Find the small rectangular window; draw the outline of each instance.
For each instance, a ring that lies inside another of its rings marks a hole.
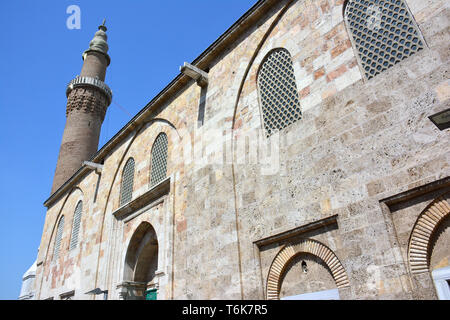
[[[197,118],[198,128],[199,128],[204,125],[205,110],[206,100],[207,90],[207,86],[203,86],[205,87],[201,87],[200,99],[199,101],[198,120]]]

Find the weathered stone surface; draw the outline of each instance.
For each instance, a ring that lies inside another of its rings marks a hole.
[[[448,107],[448,6],[444,0],[407,0],[408,5],[427,43],[426,48],[368,81],[363,80],[342,16],[343,1],[295,1],[286,8],[287,1],[272,1],[273,5],[258,21],[253,21],[244,32],[212,59],[209,67],[203,126],[197,124],[201,91],[193,80],[155,109],[146,123],[140,123],[105,156],[101,178],[93,171],[75,183],[71,191],[61,197],[48,208],[39,254],[36,281],[36,298],[43,299],[73,290],[77,299],[91,299],[84,293],[97,287],[109,290],[109,299],[123,298],[124,294],[118,286],[126,281],[124,269],[129,243],[142,223],[149,223],[154,228],[158,242],[157,270],[150,286],[157,286],[159,299],[266,299],[269,267],[283,246],[304,239],[314,239],[330,249],[339,259],[349,280],[349,287],[339,288],[340,299],[437,299],[429,272],[412,276],[409,270],[408,253],[409,238],[420,213],[436,198],[448,190],[448,186],[432,187],[433,183],[446,180],[450,172],[449,131],[439,131],[427,117]],[[269,138],[254,131],[263,127],[257,82],[259,66],[271,49],[285,47],[292,56],[302,115],[301,119]],[[150,189],[150,152],[154,141],[160,132],[165,132],[169,140],[167,174],[170,179],[169,193],[120,220],[112,214],[118,209],[123,166],[130,156],[136,163],[133,200],[144,194]],[[311,258],[311,277],[300,283],[297,260],[293,261],[282,285],[282,296],[333,288],[330,270]],[[321,227],[259,248],[255,242],[320,220],[337,214],[337,224]],[[430,253],[432,268],[448,266],[448,229],[444,223],[434,241],[436,250]],[[79,248],[68,252],[73,212],[79,199],[84,200]],[[59,260],[52,260],[56,224],[62,214],[67,216]],[[275,144],[270,163],[261,164],[266,149],[257,146],[256,140]],[[418,187],[426,190],[396,203],[387,200]],[[199,156],[194,162],[187,154]]]

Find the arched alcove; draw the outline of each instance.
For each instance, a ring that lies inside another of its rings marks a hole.
[[[337,289],[336,284],[328,267],[319,257],[308,253],[300,253],[291,259],[286,268],[280,280],[280,290],[279,297],[282,299],[298,295],[318,292],[322,292],[328,290]]]
[[[446,240],[445,235],[446,232],[445,225],[450,214],[450,205],[448,201],[450,197],[450,193],[446,193],[433,201],[427,207],[418,217],[411,233],[408,248],[408,260],[411,273],[414,274],[425,273],[430,271],[430,261],[432,251],[437,252],[441,250],[435,245],[440,243],[439,238]],[[433,245],[436,249],[432,250]],[[439,231],[442,226],[443,230]]]
[[[437,269],[448,267],[450,266],[450,214],[439,224],[431,240],[430,251],[430,260],[429,265],[431,271]]]
[[[278,252],[271,265],[267,279],[267,287],[266,296],[268,300],[278,300],[280,297],[280,291],[283,279],[293,259],[302,254],[310,254],[320,260],[329,271],[334,281],[337,288],[343,288],[349,286],[349,281],[345,269],[333,251],[318,241],[310,239],[305,239],[295,244],[285,246]]]
[[[124,270],[124,280],[132,282],[150,283],[154,280],[158,265],[158,242],[156,232],[150,223],[142,222],[136,230],[131,239],[126,254]]]
[[[439,300],[450,300],[450,227],[450,215],[447,215],[442,222],[440,222],[433,235],[430,241],[429,267],[436,291]]]

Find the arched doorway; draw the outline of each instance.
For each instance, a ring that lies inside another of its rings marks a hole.
[[[127,294],[125,298],[129,300],[134,299],[140,300],[144,299],[151,300],[156,300],[158,285],[155,281],[155,274],[158,268],[158,241],[156,233],[151,224],[147,222],[143,222],[136,230],[131,239],[126,253],[124,269],[124,282],[127,283]]]

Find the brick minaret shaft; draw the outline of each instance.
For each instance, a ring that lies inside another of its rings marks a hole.
[[[68,180],[82,165],[84,161],[88,161],[97,152],[101,127],[107,108],[111,102],[112,98],[112,93],[108,86],[104,83],[106,70],[110,62],[110,58],[108,54],[108,48],[106,31],[107,29],[103,22],[90,44],[90,48],[83,53],[83,59],[84,61],[80,76],[78,76],[68,84],[66,92],[67,97],[66,122],[61,145],[52,188],[52,194]]]

